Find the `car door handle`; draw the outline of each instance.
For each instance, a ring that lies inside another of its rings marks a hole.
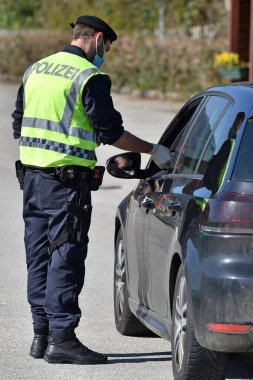
[[[155,204],[153,200],[154,199],[148,198],[150,197],[145,196],[143,200],[141,201],[140,206],[148,210],[153,210],[155,208]]]
[[[168,207],[169,211],[175,212],[179,212],[183,210],[182,207],[179,202],[173,202],[175,203],[171,203]]]

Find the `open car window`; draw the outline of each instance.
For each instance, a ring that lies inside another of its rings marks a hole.
[[[178,148],[184,136],[190,128],[198,113],[204,101],[204,95],[191,101],[183,107],[172,121],[164,133],[159,142],[161,144],[167,147],[172,151],[173,157],[171,163],[171,168],[165,171],[170,174],[173,171],[177,156]],[[163,169],[162,171],[151,158],[146,168],[146,177],[160,176],[165,174]]]
[[[180,174],[192,174],[194,173],[202,153],[206,145],[207,141],[209,141],[207,155],[209,154],[210,158],[212,157],[215,146],[215,140],[212,134],[212,129],[216,126],[223,114],[225,109],[228,104],[228,100],[219,96],[211,96],[199,113],[192,126],[188,134],[183,136],[181,145],[180,141],[176,149],[180,154],[175,167],[175,173]]]

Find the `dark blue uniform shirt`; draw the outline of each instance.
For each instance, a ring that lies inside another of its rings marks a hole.
[[[83,90],[82,99],[85,113],[90,116],[91,122],[95,129],[101,143],[110,145],[120,138],[124,131],[123,123],[121,115],[118,111],[115,110],[112,99],[110,94],[111,90],[111,81],[109,76],[101,75],[97,75],[89,79]],[[14,138],[19,138],[21,133],[21,129],[23,113],[23,95],[24,89],[22,84],[18,90],[17,99],[15,104],[16,108],[12,115],[14,120],[13,123]],[[85,54],[81,48],[73,45],[67,45],[63,51],[68,53],[77,55],[87,59]]]

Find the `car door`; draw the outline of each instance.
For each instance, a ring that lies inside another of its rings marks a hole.
[[[149,194],[150,202],[152,201],[154,205],[154,209],[149,213],[148,228],[147,252],[149,264],[150,276],[148,300],[150,309],[165,318],[170,310],[169,293],[169,286],[170,268],[172,256],[176,252],[181,254],[181,248],[180,239],[182,226],[184,222],[185,212],[192,197],[193,190],[198,187],[202,177],[196,170],[204,148],[206,152],[206,161],[210,160],[215,149],[216,142],[212,132],[221,121],[226,119],[225,115],[229,104],[228,99],[220,96],[209,96],[190,129],[181,137],[175,150],[175,157],[173,171],[171,174],[164,175],[163,173],[155,179],[157,186],[153,192]],[[205,195],[207,195],[207,188]]]
[[[126,226],[126,242],[125,246],[127,251],[127,259],[128,287],[129,297],[134,301],[141,305],[148,307],[149,303],[147,296],[150,292],[150,273],[147,255],[148,227],[150,215],[149,194],[153,193],[153,186],[156,186],[155,182],[147,178],[140,181],[133,193],[130,202]],[[185,106],[178,114],[172,122],[168,129],[171,129],[170,140],[170,145],[178,136],[179,130],[182,134],[185,129],[190,128],[191,124],[195,119],[199,109],[204,100],[203,96],[195,99]],[[150,175],[155,173],[161,170],[152,163],[148,167],[147,173]],[[178,129],[177,133],[174,132]]]

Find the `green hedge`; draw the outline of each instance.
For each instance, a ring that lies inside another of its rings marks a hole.
[[[107,54],[104,69],[111,76],[114,90],[119,91],[135,91],[144,94],[150,90],[157,90],[164,94],[177,92],[191,94],[217,82],[216,74],[212,67],[215,54],[227,48],[227,43],[225,39],[211,40],[194,40],[184,36],[160,41],[155,38],[139,36],[122,36],[112,46],[111,51]],[[31,31],[24,33],[16,33],[0,36],[0,76],[9,80],[20,80],[25,70],[30,64],[43,57],[61,50],[70,41],[70,35],[57,31],[48,32]]]
[[[10,80],[20,80],[28,66],[45,56],[52,54],[60,50],[68,43],[69,35],[64,34],[61,32],[44,32],[33,30],[35,31],[29,30],[31,31],[17,33],[10,31],[8,35],[0,35],[0,76],[5,79]]]

